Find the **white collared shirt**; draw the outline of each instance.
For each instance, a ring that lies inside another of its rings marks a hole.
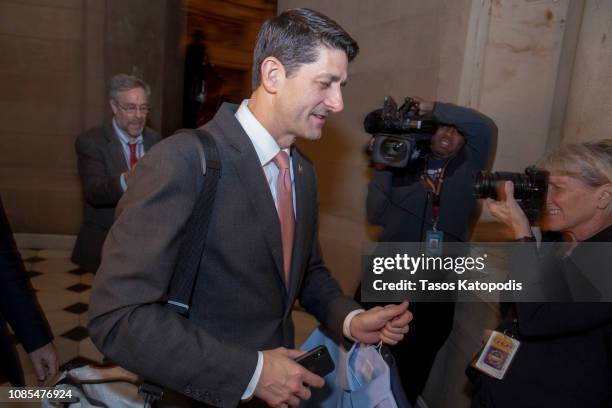
[[[133,141],[131,141],[129,136],[121,129],[117,125],[115,118],[113,118],[112,123],[115,133],[119,140],[122,147],[123,154],[129,171],[130,167],[130,152],[129,143],[136,143],[136,157],[139,161],[144,155],[145,151],[143,141],[143,137],[142,133]],[[125,192],[127,188],[127,183],[126,183],[124,174],[121,174],[120,179],[121,188]]]
[[[276,141],[272,136],[254,116],[248,107],[248,100],[244,100],[234,115],[251,141],[254,147],[262,167],[277,209],[278,211],[277,195],[276,193],[279,170],[273,160],[280,150]],[[296,210],[296,204],[295,183],[293,169],[293,160],[291,154],[291,149],[287,148],[283,150],[289,155],[289,165],[292,184],[293,203],[294,215]]]

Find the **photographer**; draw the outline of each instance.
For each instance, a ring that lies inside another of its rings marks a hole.
[[[511,334],[520,344],[502,380],[487,376],[470,367],[467,372],[474,384],[472,407],[612,407],[612,303],[600,302],[610,298],[609,276],[612,257],[609,244],[602,248],[603,243],[612,242],[612,138],[595,142],[564,146],[546,157],[540,166],[549,172],[548,191],[540,225],[548,242],[552,232],[559,232],[553,238],[561,243],[543,242],[538,250],[536,243],[516,245],[515,249],[522,247],[520,257],[511,257],[511,273],[527,273],[533,277],[532,282],[542,285],[542,297],[540,302],[517,302],[497,331]],[[504,197],[501,201],[487,200],[488,206],[494,216],[512,229],[516,241],[525,242],[534,241],[527,217],[515,199],[513,183],[507,181],[503,183]],[[590,285],[590,296],[585,296],[589,281],[584,277],[603,277],[607,285]],[[547,300],[571,299],[575,303],[552,303]],[[530,262],[533,267],[517,269],[518,264]]]
[[[473,183],[478,172],[489,167],[497,135],[497,127],[491,119],[474,110],[447,103],[431,102],[414,97],[418,102],[418,115],[432,114],[440,125],[431,138],[430,151],[408,162],[406,167],[398,169],[374,163],[374,177],[369,185],[367,199],[367,214],[370,224],[384,226],[383,232],[378,239],[382,242],[421,242],[426,245],[433,240],[440,242],[462,242],[469,239],[473,223],[477,217],[478,207],[473,194]],[[392,349],[401,375],[404,388],[413,405],[424,388],[437,353],[449,335],[453,325],[454,302],[442,303],[411,303],[415,319],[404,342]]]

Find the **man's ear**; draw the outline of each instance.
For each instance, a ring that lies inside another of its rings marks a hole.
[[[118,107],[116,106],[116,102],[111,99],[109,99],[109,103],[112,111],[115,116],[117,113]]]
[[[279,88],[283,82],[285,78],[285,69],[282,63],[276,58],[271,55],[263,60],[260,67],[261,80],[261,84],[265,89],[268,93],[274,93],[278,92]]]
[[[612,201],[612,184],[609,183],[601,187],[601,189],[598,193],[599,195],[597,208],[602,209],[608,209]]]

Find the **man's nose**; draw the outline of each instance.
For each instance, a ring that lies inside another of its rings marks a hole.
[[[444,135],[447,136],[451,135],[453,132],[453,128],[448,126],[443,126],[441,130]]]
[[[334,87],[330,90],[325,102],[329,110],[334,113],[337,113],[343,110],[343,102],[342,91],[339,85],[338,87]]]
[[[142,119],[146,118],[147,114],[148,113],[146,108],[144,109],[139,108],[141,107],[137,107],[135,111],[135,115],[137,118]]]

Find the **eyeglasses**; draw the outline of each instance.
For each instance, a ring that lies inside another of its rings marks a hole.
[[[116,106],[117,106],[125,112],[130,115],[134,114],[138,111],[146,115],[147,114],[151,111],[151,107],[148,105],[142,105],[138,106],[133,104],[123,105],[122,105],[117,102],[115,102]]]

